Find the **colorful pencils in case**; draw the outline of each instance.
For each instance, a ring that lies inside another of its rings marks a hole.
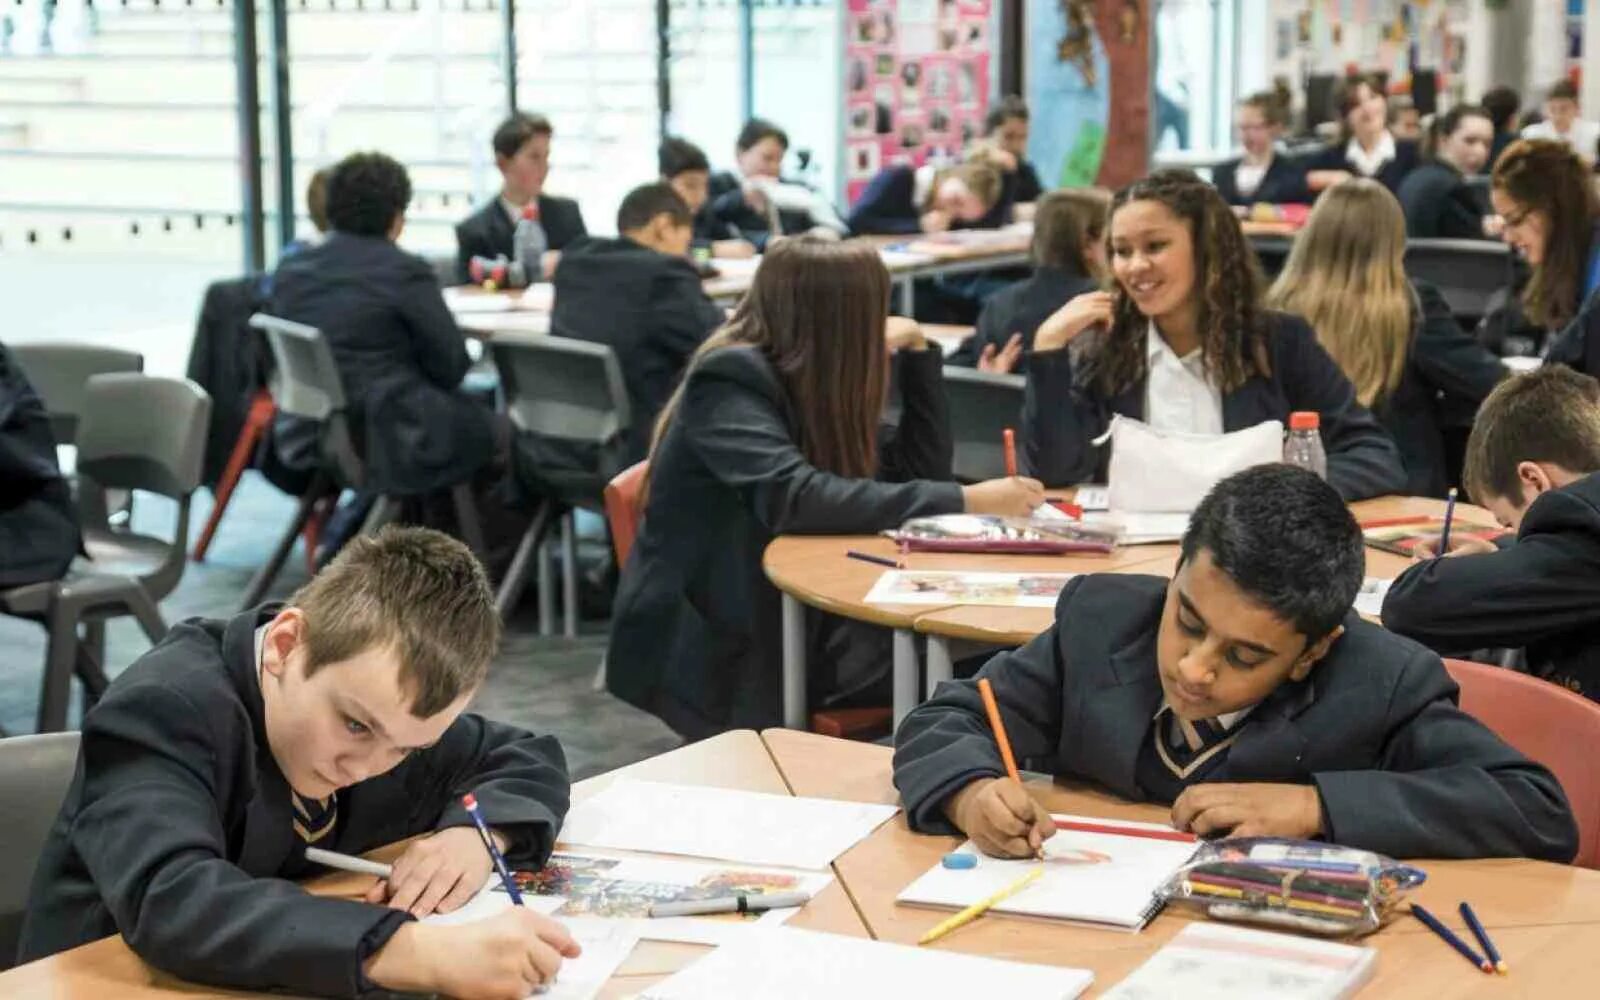
[[[1471,907],[1466,901],[1459,903],[1459,911],[1463,919],[1474,934],[1488,959],[1499,974],[1506,975],[1509,971],[1507,964],[1503,959]]]
[[[1414,902],[1411,906],[1411,913],[1449,945],[1487,974],[1494,973],[1494,966],[1463,941],[1426,909]]]

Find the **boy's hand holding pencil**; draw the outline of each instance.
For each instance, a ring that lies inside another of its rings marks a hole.
[[[1008,778],[983,778],[970,783],[950,798],[946,806],[946,816],[986,854],[1004,858],[1025,858],[1037,856],[1042,850],[1043,841],[1056,834],[1056,826],[1048,811],[1035,800],[1022,786]]]

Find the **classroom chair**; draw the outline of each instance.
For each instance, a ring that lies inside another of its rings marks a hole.
[[[958,482],[972,483],[1006,476],[1003,434],[1005,428],[1021,428],[1026,378],[1020,375],[985,372],[962,366],[946,366],[943,370],[951,432],[954,440],[953,473]]]
[[[78,732],[0,738],[0,814],[6,817],[6,850],[0,852],[0,971],[13,966],[32,880],[39,856],[73,779],[80,741]]]
[[[606,517],[611,536],[616,563],[619,569],[624,566],[643,516],[643,489],[647,479],[649,464],[647,460],[635,464],[617,475],[606,485],[603,496]]]
[[[1254,250],[1263,274],[1269,281],[1282,272],[1293,244],[1293,237],[1278,235],[1257,235],[1248,237],[1248,241]]]
[[[214,502],[193,550],[193,559],[198,562],[203,561],[243,473],[249,467],[277,412],[277,407],[269,391],[259,387],[252,394],[245,415],[244,422],[213,492]]]
[[[318,443],[320,464],[298,502],[296,513],[266,561],[248,585],[241,604],[241,611],[257,606],[282,568],[297,537],[302,535],[318,504],[348,488],[358,490],[367,485],[367,467],[356,447],[347,416],[348,404],[331,350],[319,329],[259,312],[250,318],[250,326],[265,333],[276,366],[269,380],[269,391],[280,413],[320,423]],[[451,489],[455,512],[464,540],[481,559],[486,550],[470,484],[462,482]],[[381,494],[375,500],[360,530],[370,534],[399,515],[399,498]]]
[[[1460,706],[1525,756],[1549,768],[1561,783],[1578,823],[1581,843],[1574,864],[1588,868],[1600,868],[1600,761],[1594,750],[1600,743],[1600,705],[1565,688],[1526,674],[1474,662],[1446,658],[1443,664],[1460,687]]]
[[[74,443],[87,396],[87,380],[96,375],[118,373],[142,373],[144,361],[142,354],[121,349],[69,343],[36,343],[15,345],[11,350],[45,407],[57,445],[70,445]]]
[[[1409,239],[1406,244],[1404,266],[1408,276],[1435,286],[1463,328],[1471,331],[1490,310],[1495,293],[1511,288],[1513,280],[1513,258],[1507,245],[1498,241],[1466,239]]]
[[[494,340],[490,344],[516,437],[514,466],[521,485],[542,500],[532,523],[523,536],[498,591],[496,604],[503,618],[508,618],[518,603],[537,559],[540,635],[553,632],[553,583],[547,544],[552,522],[560,518],[562,556],[563,634],[570,639],[577,635],[577,553],[572,508],[603,510],[606,485],[624,468],[624,436],[631,422],[630,406],[617,357],[607,345],[557,337],[542,337],[518,341]]]
[[[77,435],[79,487],[78,512],[86,557],[79,557],[61,580],[30,584],[0,592],[0,612],[45,624],[49,637],[37,730],[47,732],[65,728],[71,678],[76,674],[85,686],[85,709],[97,700],[107,683],[103,668],[103,633],[95,628],[110,618],[132,615],[154,645],[167,631],[156,604],[175,589],[185,568],[191,498],[200,481],[211,398],[192,381],[117,373],[90,378]],[[111,526],[105,499],[106,490],[153,493],[176,501],[175,525],[170,540]],[[80,623],[88,628],[84,640],[78,637]]]

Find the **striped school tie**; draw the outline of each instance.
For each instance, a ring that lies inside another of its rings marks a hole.
[[[293,825],[295,832],[308,844],[315,844],[332,832],[337,822],[337,799],[333,794],[322,800],[308,798],[292,792],[291,797],[294,810]]]
[[[1153,728],[1155,747],[1158,757],[1171,773],[1181,780],[1189,777],[1232,744],[1238,738],[1239,726],[1230,732],[1213,719],[1190,721],[1178,718],[1165,703],[1156,715],[1156,724]]]

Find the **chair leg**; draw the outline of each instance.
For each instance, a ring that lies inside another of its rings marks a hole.
[[[337,506],[339,499],[337,493],[323,498],[316,503],[301,533],[303,551],[308,575],[315,575],[319,568],[318,553],[323,533],[329,519]]]
[[[155,603],[143,588],[139,587],[136,592],[129,595],[126,604],[138,622],[152,645],[158,644],[165,638],[168,628]]]
[[[83,643],[76,646],[75,663],[75,672],[83,688],[83,710],[85,715],[95,706],[103,695],[109,683],[102,666],[103,657],[96,657]]]
[[[606,689],[607,673],[607,655],[603,653],[592,682],[592,689],[597,692],[604,692]]]
[[[53,598],[48,618],[48,642],[44,675],[38,711],[36,729],[38,733],[59,732],[66,729],[68,705],[76,662],[78,641],[77,628],[78,608],[74,602],[63,600],[58,595]]]
[[[540,637],[547,637],[553,635],[554,605],[554,586],[551,547],[548,541],[542,541],[537,554],[538,626]]]
[[[571,640],[577,637],[578,607],[577,562],[577,549],[575,531],[575,512],[569,509],[563,517],[561,526],[562,562],[563,635]]]
[[[198,562],[203,561],[234,491],[277,409],[266,390],[258,390],[252,400],[243,426],[214,492],[214,504],[193,551],[192,558]]]
[[[463,482],[455,485],[451,490],[455,516],[462,541],[469,547],[480,562],[484,562],[488,554],[476,499],[470,484]]]
[[[294,517],[280,538],[267,562],[258,570],[248,586],[241,604],[241,611],[248,610],[258,605],[281,569],[310,515],[313,506],[329,487],[328,479],[320,473],[313,478],[306,492],[302,495]]]
[[[525,588],[530,570],[530,563],[541,550],[541,544],[547,531],[552,509],[550,503],[542,503],[519,543],[517,549],[497,591],[496,606],[502,620],[506,620],[517,605]]]

